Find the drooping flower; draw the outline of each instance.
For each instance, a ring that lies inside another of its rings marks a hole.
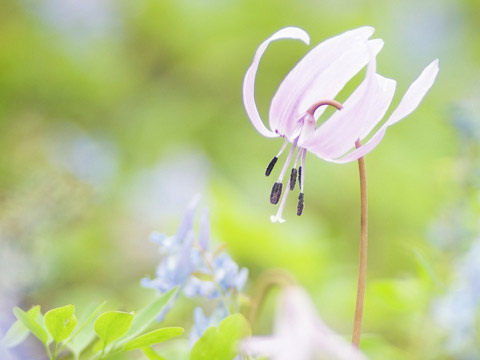
[[[321,43],[314,48],[293,68],[280,85],[272,100],[269,113],[270,130],[264,125],[257,108],[254,95],[255,78],[261,58],[271,42],[280,39],[297,39],[309,44],[310,40],[308,35],[304,30],[294,27],[287,27],[276,32],[262,43],[257,50],[253,62],[246,73],[243,85],[243,100],[247,114],[256,130],[265,137],[281,137],[285,139],[279,151],[268,165],[265,175],[269,176],[280,156],[291,142],[292,145],[278,178],[273,186],[270,198],[272,204],[280,203],[277,214],[271,217],[272,222],[284,222],[282,215],[288,192],[293,190],[298,179],[300,192],[298,198],[297,215],[301,215],[304,207],[304,183],[306,150],[329,162],[344,163],[356,160],[364,156],[376,147],[384,136],[386,129],[414,111],[432,85],[438,72],[438,60],[433,61],[410,86],[397,107],[390,116],[365,144],[358,149],[354,149],[356,142],[364,140],[383,118],[392,100],[396,85],[395,81],[376,74],[375,58],[383,45],[383,41],[379,39],[368,40],[375,30],[371,27],[363,27],[340,34]],[[338,103],[334,98],[351,78],[369,63],[365,79],[343,104]],[[325,105],[334,106],[339,110],[318,127],[317,122],[325,109]],[[283,180],[293,159],[293,165],[286,189],[281,200],[283,189]]]
[[[329,329],[316,312],[315,307],[305,290],[298,286],[289,286],[283,290],[275,317],[274,332],[273,336],[253,336],[241,342],[240,351],[246,354],[256,356],[266,356],[273,360],[305,360],[318,359],[341,360],[366,360],[365,356],[339,335]]]

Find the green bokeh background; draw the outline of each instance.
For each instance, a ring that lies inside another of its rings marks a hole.
[[[375,37],[383,38],[386,45],[378,57],[378,73],[398,80],[394,105],[423,68],[435,58],[440,58],[440,73],[434,86],[416,112],[390,129],[381,144],[367,158],[370,216],[369,265],[362,349],[373,359],[457,359],[445,347],[448,336],[432,319],[432,303],[448,291],[455,278],[453,269],[477,235],[478,195],[478,101],[480,93],[480,2],[472,0],[378,1],[333,0],[315,1],[242,0],[30,1],[1,0],[0,5],[0,225],[2,307],[0,325],[4,328],[14,320],[9,309],[14,305],[42,304],[43,310],[68,303],[83,304],[106,299],[111,307],[133,310],[145,304],[153,293],[139,286],[140,278],[153,273],[160,256],[148,238],[153,229],[172,234],[190,197],[201,192],[203,207],[209,207],[213,236],[219,244],[224,242],[237,263],[250,269],[251,285],[266,268],[286,268],[311,294],[323,319],[334,329],[349,339],[354,311],[359,239],[359,189],[356,163],[335,166],[308,154],[304,216],[296,217],[294,196],[287,202],[284,224],[271,224],[269,218],[275,209],[268,201],[272,179],[263,177],[265,166],[280,147],[282,141],[264,138],[255,131],[244,112],[241,96],[242,78],[259,43],[282,26],[295,25],[308,31],[314,44],[343,31],[364,25],[376,27]],[[257,79],[256,98],[261,113],[266,119],[270,100],[281,79],[309,48],[297,41],[274,42],[263,58]],[[166,321],[189,327],[192,302],[185,301]],[[257,331],[268,332],[274,299],[270,297]],[[360,73],[337,98],[342,102],[363,77]]]

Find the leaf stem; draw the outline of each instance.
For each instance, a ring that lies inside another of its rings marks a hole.
[[[367,260],[368,234],[368,204],[367,183],[366,166],[364,157],[358,158],[358,163],[360,183],[361,207],[361,225],[360,244],[359,267],[356,304],[354,323],[352,341],[353,345],[358,348],[361,336],[362,322],[364,302],[366,282]],[[357,140],[355,145],[357,149],[362,146],[360,140]]]
[[[53,360],[53,358],[48,344],[44,344],[44,346],[46,350],[47,355],[50,360]]]

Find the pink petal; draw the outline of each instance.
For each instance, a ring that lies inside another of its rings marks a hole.
[[[356,140],[363,138],[378,122],[382,120],[392,100],[395,91],[396,81],[386,78],[374,73],[371,80],[366,79],[355,91],[345,103],[343,109],[334,113],[330,119],[325,123],[319,127],[315,133],[306,143],[302,145],[320,157],[325,158],[335,158],[344,154],[354,146]]]
[[[363,27],[342,34],[327,40],[318,45],[303,58],[291,71],[282,82],[272,100],[269,116],[271,130],[278,130],[280,134],[290,136],[295,129],[298,118],[316,101],[324,99],[332,99],[344,86],[369,60],[367,45],[367,40],[372,34],[374,29],[370,27]],[[383,44],[379,39],[373,43],[377,53]],[[322,108],[316,113],[321,114]]]
[[[392,100],[395,89],[395,81],[388,79],[376,74],[376,59],[373,52],[370,49],[370,61],[368,67],[366,78],[362,83],[345,102],[343,109],[333,114],[329,120],[328,120],[317,129],[312,137],[303,144],[299,145],[307,148],[318,156],[324,158],[335,158],[342,155],[353,147],[356,140],[361,137],[361,133],[370,128],[383,118]]]
[[[390,117],[371,139],[364,145],[345,156],[338,159],[331,159],[323,158],[328,161],[338,163],[344,163],[356,160],[372,151],[380,142],[385,134],[387,128],[404,118],[416,109],[423,98],[433,84],[437,75],[439,70],[438,65],[438,59],[427,66],[420,75],[410,86],[399,104]]]
[[[259,114],[255,101],[255,80],[260,60],[267,48],[269,44],[273,41],[281,39],[293,39],[300,40],[307,44],[309,44],[310,39],[307,33],[302,29],[294,27],[287,27],[278,31],[271,36],[260,45],[257,50],[252,63],[245,75],[243,86],[243,100],[246,111],[253,125],[261,135],[268,137],[277,137],[278,135],[266,128]]]
[[[387,121],[388,125],[391,125],[399,121],[414,111],[420,103],[425,95],[434,83],[439,70],[438,63],[438,59],[436,59],[426,67],[420,75],[410,86],[398,106]]]
[[[335,163],[345,163],[353,161],[358,159],[364,156],[374,149],[380,142],[385,134],[386,130],[386,127],[382,127],[366,144],[346,155],[338,159],[332,159],[324,158],[324,160]]]

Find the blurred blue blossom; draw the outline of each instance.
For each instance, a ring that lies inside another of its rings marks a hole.
[[[232,307],[237,304],[237,296],[242,290],[248,278],[248,269],[240,268],[226,252],[221,247],[216,250],[212,251],[210,241],[210,229],[208,212],[204,211],[200,220],[198,235],[197,237],[194,230],[194,221],[199,201],[199,196],[195,196],[189,204],[176,234],[170,237],[166,235],[155,232],[151,235],[151,241],[159,245],[162,258],[156,270],[156,278],[145,277],[141,282],[142,286],[155,289],[161,293],[165,293],[171,289],[178,286],[188,298],[203,297],[209,300],[217,300],[211,315],[207,317],[201,308],[196,308],[194,314],[194,324],[190,340],[192,346],[209,326],[218,325],[220,321],[228,315]],[[173,305],[174,299],[167,307],[167,311]],[[165,313],[160,316],[161,320]]]
[[[453,355],[458,356],[462,359],[476,359],[480,358],[480,350],[478,347],[478,317],[480,313],[480,261],[480,238],[473,243],[473,244],[463,258],[457,265],[455,271],[455,281],[446,295],[438,299],[433,303],[433,315],[436,323],[443,328],[447,336],[445,344],[447,351]]]
[[[87,183],[98,189],[107,189],[117,174],[119,161],[117,148],[111,140],[99,134],[87,134],[73,124],[70,124],[65,126],[55,129],[49,143],[49,155],[51,162],[62,167],[78,179]]]
[[[189,340],[190,346],[193,346],[197,341],[209,327],[214,326],[218,326],[222,319],[228,316],[228,310],[223,306],[217,306],[210,316],[206,316],[202,308],[197,306],[194,311],[194,324],[190,333]]]
[[[192,255],[194,240],[193,222],[199,199],[197,195],[188,206],[176,235],[170,238],[164,235],[154,233],[151,238],[152,240],[160,245],[160,252],[164,256],[161,262],[156,269],[156,278],[152,279],[148,278],[144,278],[141,282],[142,286],[156,289],[162,294],[177,286],[183,287],[194,270]]]

